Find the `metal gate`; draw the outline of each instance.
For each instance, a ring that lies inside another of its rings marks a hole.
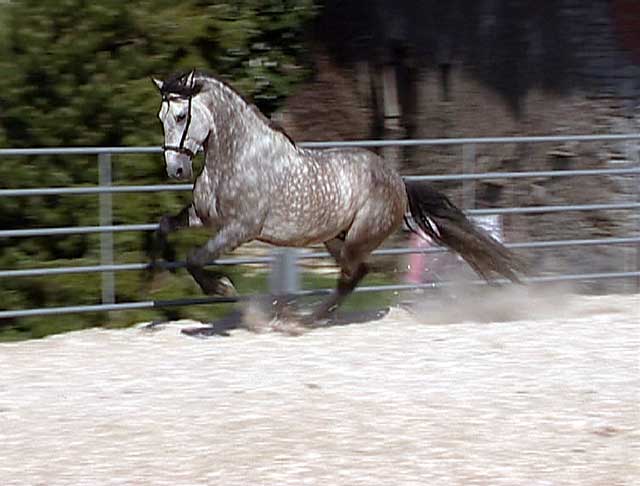
[[[245,295],[234,298],[206,297],[159,301],[115,302],[115,272],[146,270],[148,263],[114,264],[113,234],[117,232],[154,231],[157,224],[112,225],[112,194],[119,193],[174,191],[191,191],[191,184],[133,185],[112,185],[112,154],[162,153],[161,147],[98,147],[82,148],[0,149],[0,157],[50,155],[97,155],[99,169],[98,186],[25,189],[0,189],[0,197],[13,198],[42,195],[67,195],[100,194],[100,225],[94,226],[0,230],[0,238],[22,238],[40,236],[100,233],[100,265],[57,268],[29,268],[14,270],[0,270],[0,279],[96,272],[102,273],[102,303],[94,305],[82,305],[47,308],[17,309],[0,311],[0,319],[71,313],[144,309],[246,300],[255,296]],[[640,224],[640,179],[636,185],[636,201],[604,204],[551,205],[484,209],[475,209],[473,183],[480,180],[546,177],[582,177],[598,175],[622,175],[640,177],[640,164],[637,145],[631,150],[634,158],[621,168],[475,173],[476,146],[486,144],[581,142],[615,142],[640,140],[640,134],[623,135],[548,136],[410,140],[301,143],[301,147],[314,148],[339,147],[431,146],[444,145],[462,146],[463,173],[454,175],[411,176],[406,179],[429,181],[460,181],[463,186],[464,206],[468,214],[476,215],[530,214],[575,211],[615,210],[632,212]],[[572,247],[595,245],[633,245],[637,246],[635,268],[625,271],[578,274],[562,274],[533,278],[529,281],[558,281],[612,279],[636,279],[636,290],[640,292],[640,225],[633,233],[623,237],[578,239],[508,243],[508,247],[526,249]],[[297,260],[328,257],[325,252],[302,253],[292,249],[279,249],[270,256],[254,258],[228,258],[217,261],[216,265],[272,264],[271,291],[276,294],[285,293],[302,296],[329,293],[331,289],[300,290]],[[432,286],[434,284],[397,284],[359,287],[358,292],[399,291]],[[440,249],[424,249],[399,248],[378,250],[374,255],[401,255],[418,252],[430,253],[444,251]],[[166,265],[174,268],[183,267],[185,263],[178,262]]]

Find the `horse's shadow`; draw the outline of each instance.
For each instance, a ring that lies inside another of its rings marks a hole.
[[[231,331],[241,329],[248,329],[243,319],[245,318],[243,310],[236,309],[223,318],[212,321],[203,326],[191,327],[182,329],[181,333],[189,336],[198,338],[221,337],[229,337]],[[308,330],[319,329],[341,326],[370,323],[384,318],[389,313],[389,308],[362,311],[338,311],[330,318],[304,327]],[[164,324],[163,322],[155,322],[146,327],[152,328]]]

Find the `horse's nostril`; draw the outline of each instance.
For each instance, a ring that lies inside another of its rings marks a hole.
[[[182,176],[183,172],[183,168],[182,167],[178,167],[176,170],[176,175],[178,176]]]

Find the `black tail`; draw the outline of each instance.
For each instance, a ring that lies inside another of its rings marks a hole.
[[[453,249],[480,275],[489,282],[493,280],[495,274],[503,276],[514,282],[519,282],[518,273],[526,274],[526,265],[508,249],[499,242],[469,221],[462,211],[458,208],[443,194],[437,191],[424,182],[405,182],[411,216],[419,228],[437,243]],[[407,219],[407,224],[412,231],[417,232],[415,225]]]

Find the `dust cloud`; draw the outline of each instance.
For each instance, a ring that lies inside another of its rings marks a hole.
[[[525,320],[560,319],[578,318],[599,313],[626,312],[626,305],[611,305],[611,299],[594,297],[586,298],[578,298],[570,285],[564,284],[532,285],[509,285],[501,287],[473,286],[458,284],[437,291],[412,296],[410,300],[411,304],[407,307],[418,321],[427,324],[439,324],[469,322],[501,322]]]

